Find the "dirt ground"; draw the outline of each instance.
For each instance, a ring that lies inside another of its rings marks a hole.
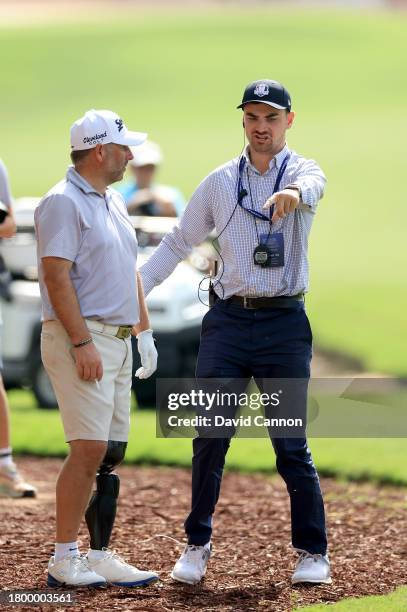
[[[190,471],[181,469],[126,466],[119,469],[122,483],[118,516],[111,546],[140,568],[146,567],[159,571],[162,580],[151,587],[132,589],[112,587],[90,591],[82,589],[77,591],[75,610],[111,610],[152,612],[173,611],[260,611],[287,612],[298,606],[319,602],[332,602],[349,596],[386,593],[406,582],[407,568],[406,517],[406,489],[374,486],[369,484],[347,484],[328,479],[321,481],[326,500],[333,578],[333,584],[310,587],[291,587],[289,581],[296,557],[290,546],[289,504],[284,485],[278,477],[226,473],[215,518],[214,553],[204,582],[198,588],[171,581],[169,573],[182,549],[172,538],[183,542],[183,522],[190,498]],[[61,460],[27,458],[20,459],[19,464],[27,478],[39,487],[39,499],[12,500],[0,499],[0,584],[2,589],[37,589],[46,587],[46,564],[53,549],[54,533],[54,485]],[[85,526],[80,535],[83,553],[87,547],[87,534]],[[48,606],[19,608],[26,610],[56,610]],[[1,606],[3,610],[17,609]]]

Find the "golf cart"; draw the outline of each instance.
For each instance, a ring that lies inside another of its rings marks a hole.
[[[41,361],[40,350],[41,318],[41,302],[37,276],[36,245],[34,229],[34,211],[39,198],[23,198],[15,201],[14,208],[17,225],[17,233],[13,238],[1,241],[0,251],[13,279],[10,286],[11,301],[2,301],[3,325],[3,357],[4,365],[3,376],[6,387],[23,387],[32,389],[40,408],[52,408],[57,405],[52,387]],[[198,300],[198,285],[209,265],[207,251],[196,250],[191,257],[191,261],[181,262],[171,276],[148,296],[147,303],[159,354],[158,369],[155,375],[149,379],[141,381],[133,378],[133,388],[140,407],[155,406],[155,377],[172,378],[193,376],[200,332],[200,325],[207,308]],[[171,218],[146,217],[132,217],[139,244],[139,267],[149,257],[165,233],[169,231],[178,220]],[[133,339],[134,371],[140,366],[136,339]]]

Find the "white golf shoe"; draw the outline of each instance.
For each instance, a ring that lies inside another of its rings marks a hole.
[[[55,562],[55,558],[51,557],[48,567],[48,574],[47,583],[48,587],[52,587],[56,588],[65,585],[75,587],[97,587],[106,585],[106,581],[104,577],[94,572],[89,566],[85,557],[77,555],[72,557],[65,557],[57,562]]]
[[[112,585],[126,587],[134,587],[147,585],[158,580],[159,576],[154,572],[141,570],[127,563],[116,553],[108,549],[103,549],[104,557],[92,561],[92,555],[88,553],[87,560],[90,568],[99,575],[103,576],[108,583]]]
[[[176,563],[171,574],[172,578],[177,581],[193,585],[199,583],[206,573],[207,566],[211,553],[211,544],[207,543],[205,546],[187,545],[184,550],[179,559]]]
[[[20,498],[25,497],[35,497],[37,492],[36,488],[25,482],[14,463],[12,463],[0,467],[0,497]]]
[[[316,583],[330,584],[332,581],[330,575],[330,563],[327,555],[317,554],[312,554],[305,551],[300,551],[300,556],[291,580],[292,584],[305,583]]]

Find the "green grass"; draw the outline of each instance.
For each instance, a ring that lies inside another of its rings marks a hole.
[[[382,596],[373,596],[361,598],[356,598],[346,599],[334,604],[328,606],[325,604],[297,608],[294,612],[345,612],[404,612],[407,608],[407,588],[403,587],[388,595]]]
[[[343,479],[366,480],[407,486],[407,474],[405,468],[407,460],[407,450],[404,439],[312,439],[310,443],[315,461],[321,475],[336,476]],[[63,438],[63,432],[58,411],[39,410],[35,406],[35,400],[30,393],[23,391],[11,391],[9,395],[12,408],[12,443],[16,452],[48,456],[65,456],[67,448]],[[191,461],[192,444],[190,439],[156,439],[155,412],[135,410],[132,414],[132,424],[126,461],[130,463],[140,463],[173,465],[190,467]],[[256,471],[270,473],[275,469],[273,452],[268,438],[256,439],[237,439],[233,441],[227,457],[227,468],[242,471]]]
[[[41,194],[62,176],[68,160],[68,126],[89,107],[117,109],[132,128],[146,130],[163,145],[166,158],[161,180],[178,184],[188,196],[206,173],[240,151],[242,143],[239,111],[234,110],[246,82],[267,75],[281,80],[290,88],[298,116],[288,139],[292,148],[319,160],[330,181],[311,235],[311,293],[307,301],[317,341],[323,346],[336,348],[363,359],[367,368],[406,375],[405,340],[407,333],[405,270],[407,266],[407,251],[404,245],[407,214],[404,195],[407,87],[405,78],[407,58],[406,15],[399,13],[294,11],[269,8],[245,10],[231,7],[204,12],[176,11],[157,13],[131,12],[88,23],[62,23],[30,28],[0,28],[0,55],[2,59],[2,90],[8,94],[0,97],[2,132],[1,154],[9,166],[15,195]]]

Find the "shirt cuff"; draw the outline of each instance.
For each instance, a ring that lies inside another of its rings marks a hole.
[[[142,280],[144,295],[146,296],[151,292],[155,285],[154,279],[150,274],[149,276],[148,270],[146,270],[142,269],[146,266],[144,266],[139,270]]]
[[[300,203],[304,205],[301,208],[306,210],[315,211],[318,203],[318,200],[315,199],[315,195],[312,189],[307,185],[305,181],[303,183],[299,180],[294,182],[299,186],[301,190],[301,194]]]

